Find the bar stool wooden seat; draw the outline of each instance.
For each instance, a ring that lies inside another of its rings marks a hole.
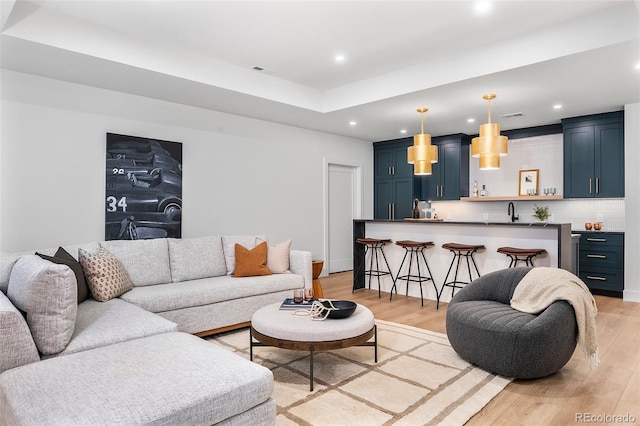
[[[477,265],[473,256],[474,253],[481,249],[485,249],[485,245],[452,243],[447,243],[442,245],[443,248],[448,250],[453,254],[453,258],[437,299],[437,308],[439,308],[439,301],[445,287],[451,287],[453,296],[456,288],[463,288],[463,286],[469,284],[473,279],[472,273],[470,265],[473,264],[477,277],[481,277]],[[460,263],[463,257],[466,259],[469,281],[461,281],[458,279],[458,275]],[[448,280],[454,264],[456,264],[456,269],[451,281]]]
[[[517,266],[517,261],[525,262],[525,266],[534,266],[533,260],[536,256],[545,254],[548,252],[544,249],[528,249],[524,248],[504,247],[499,247],[496,252],[507,255],[511,260],[509,268]]]
[[[365,269],[364,274],[369,276],[368,288],[371,289],[371,280],[373,276],[377,277],[379,298],[381,297],[381,293],[380,276],[390,275],[395,288],[395,279],[391,271],[383,249],[386,244],[390,244],[393,240],[389,239],[361,238],[356,238],[356,242],[363,245],[365,249]],[[366,270],[366,261],[367,253],[369,256],[369,268]],[[384,261],[384,265],[381,265],[379,257],[381,256]],[[382,270],[381,267],[386,265],[386,270]],[[352,291],[355,291],[355,283]]]
[[[422,242],[407,240],[402,240],[395,243],[397,245],[405,249],[405,253],[390,294],[390,301],[392,298],[394,289],[397,294],[397,284],[398,280],[406,280],[406,294],[408,297],[408,290],[409,282],[416,282],[420,285],[421,302],[421,306],[424,306],[424,299],[422,286],[422,282],[429,281],[433,283],[436,293],[438,298],[438,290],[433,278],[425,255],[424,250],[434,245],[432,241]],[[409,256],[409,266],[406,275],[401,276],[402,268],[405,262],[408,254]],[[423,269],[426,267],[426,271],[421,270],[420,257],[424,263]],[[416,273],[412,273],[412,267],[415,261]]]

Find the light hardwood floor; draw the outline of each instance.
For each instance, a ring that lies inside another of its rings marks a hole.
[[[640,424],[640,303],[626,302],[618,298],[595,296],[599,312],[597,319],[598,335],[601,363],[595,370],[591,370],[579,347],[569,362],[558,372],[548,377],[534,380],[515,380],[466,424],[471,425],[564,425],[589,423],[577,418],[582,414],[584,420],[589,416],[635,416],[635,421],[624,423],[620,419],[610,418],[603,422],[594,422],[592,417],[590,423],[602,424]],[[438,332],[445,333],[446,303],[441,303],[438,311],[435,301],[425,300],[424,307],[420,307],[420,298],[406,297],[402,294],[394,295],[393,300],[389,302],[389,293],[383,292],[379,299],[377,290],[358,290],[352,293],[352,272],[343,272],[320,278],[325,298],[352,300],[366,306],[373,312],[376,318],[405,324]],[[404,291],[405,287],[401,284],[398,292]]]

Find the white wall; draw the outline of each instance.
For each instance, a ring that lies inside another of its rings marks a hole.
[[[314,258],[323,258],[325,158],[362,165],[363,217],[372,217],[372,180],[373,151],[371,143],[248,118],[3,70],[0,75],[2,86],[0,149],[0,250],[8,252],[104,240],[105,182],[105,139],[108,132],[183,142],[183,237],[225,234],[264,234],[275,242],[293,237],[293,248],[312,251]]]
[[[625,289],[623,295],[625,300],[640,302],[640,264],[637,259],[640,252],[640,221],[637,220],[640,209],[640,188],[638,176],[638,164],[640,164],[640,104],[625,105],[625,211],[630,220],[627,221],[625,232]]]

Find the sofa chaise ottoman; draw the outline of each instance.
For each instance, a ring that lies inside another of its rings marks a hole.
[[[99,425],[187,425],[238,424],[266,425],[275,423],[276,408],[271,396],[273,388],[273,379],[271,371],[217,345],[189,334],[176,332],[156,335],[106,346],[15,368],[2,373],[0,383],[0,417],[2,425]]]

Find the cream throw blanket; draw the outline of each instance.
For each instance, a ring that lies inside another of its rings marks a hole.
[[[597,307],[594,299],[586,285],[575,275],[563,269],[547,267],[535,267],[523,277],[515,289],[510,304],[512,308],[522,312],[537,314],[541,312],[555,301],[564,300],[571,304],[575,312],[578,329],[578,344],[589,361],[591,369],[596,368],[599,362],[596,325]]]

